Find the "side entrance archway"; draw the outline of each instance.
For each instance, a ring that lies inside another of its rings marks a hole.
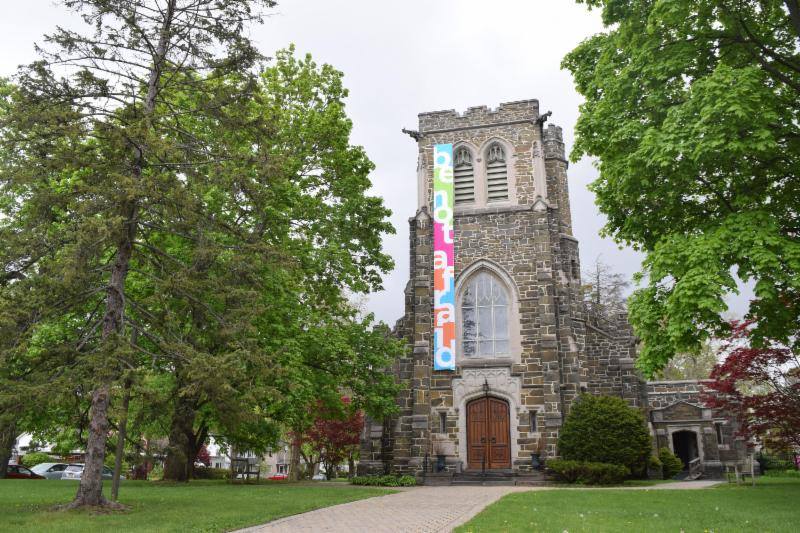
[[[506,401],[492,397],[482,397],[467,403],[467,456],[468,469],[480,469],[484,467],[484,460],[486,469],[511,469],[510,438],[510,425],[509,406]]]
[[[687,469],[690,462],[698,457],[698,445],[697,434],[693,431],[683,430],[672,433],[673,449],[675,454],[680,458],[684,465],[684,468]]]

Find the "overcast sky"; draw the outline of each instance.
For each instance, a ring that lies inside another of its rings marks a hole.
[[[385,248],[395,259],[396,269],[385,278],[385,290],[370,297],[366,307],[391,325],[403,312],[403,289],[408,277],[408,218],[414,215],[416,204],[416,144],[399,130],[404,127],[416,129],[419,112],[447,109],[462,111],[477,105],[497,106],[500,102],[537,98],[543,111],[553,111],[550,121],[563,127],[568,152],[573,146],[573,130],[581,99],[574,89],[570,74],[560,69],[561,58],[585,38],[602,30],[599,14],[567,0],[495,0],[491,2],[467,0],[407,0],[400,2],[372,0],[282,0],[262,27],[253,28],[251,35],[265,55],[294,43],[300,53],[311,53],[319,63],[328,63],[345,73],[345,84],[349,89],[348,112],[354,123],[352,142],[364,146],[375,167],[372,193],[383,197],[398,233],[385,239]],[[58,24],[75,24],[75,17],[54,0],[5,1],[0,26],[0,76],[11,75],[18,65],[34,59],[33,43]],[[612,242],[597,235],[604,222],[587,187],[598,173],[586,158],[570,166],[569,175],[574,234],[580,241],[581,260],[585,270],[599,255],[616,270],[630,276],[639,268],[641,257],[630,249],[621,250]],[[734,301],[735,308],[743,307],[742,296]]]

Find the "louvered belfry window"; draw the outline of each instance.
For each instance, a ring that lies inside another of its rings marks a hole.
[[[508,200],[508,176],[505,152],[500,144],[494,143],[489,148],[487,152],[486,163],[487,193],[487,199],[489,202],[493,201]]]
[[[454,165],[454,186],[455,204],[460,204],[473,203],[475,199],[474,174],[474,169],[471,154],[467,149],[462,147],[456,151]]]

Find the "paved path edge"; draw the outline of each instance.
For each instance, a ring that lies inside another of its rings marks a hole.
[[[362,498],[329,506],[325,506],[308,511],[288,515],[269,522],[264,522],[241,529],[231,530],[230,533],[256,533],[266,526],[275,526],[294,519],[300,515],[309,516],[350,504],[359,501],[363,501],[382,498],[395,495],[400,491],[395,491],[386,494],[371,496],[366,498]]]

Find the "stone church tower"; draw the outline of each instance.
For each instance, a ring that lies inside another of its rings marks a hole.
[[[533,453],[554,457],[559,429],[571,404],[582,391],[623,397],[633,406],[643,406],[644,385],[633,371],[634,341],[624,316],[595,320],[586,310],[581,292],[578,244],[572,233],[565,150],[560,127],[545,123],[549,114],[541,114],[537,99],[503,103],[495,110],[476,106],[461,114],[451,110],[419,114],[419,131],[407,132],[418,142],[419,154],[417,174],[418,211],[410,220],[410,280],[405,291],[405,314],[396,327],[396,334],[407,341],[408,351],[392,369],[402,388],[398,398],[399,415],[389,420],[370,422],[363,439],[359,471],[365,473],[389,471],[419,474],[427,460],[443,455],[453,471],[476,469],[530,471]],[[433,146],[444,143],[453,144],[455,194],[454,225],[456,309],[456,371],[433,370],[432,339],[433,275],[432,210]]]

